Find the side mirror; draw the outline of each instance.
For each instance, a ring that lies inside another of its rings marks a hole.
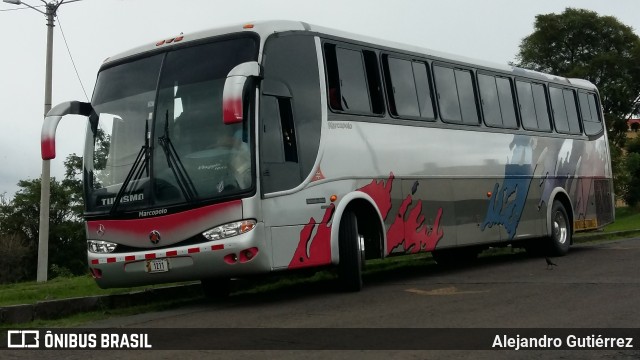
[[[78,115],[89,116],[93,113],[93,109],[90,103],[74,101],[66,102],[57,105],[48,112],[44,120],[41,133],[41,155],[43,160],[50,160],[56,157],[56,150],[55,135],[58,124],[62,117],[66,115]]]
[[[246,82],[251,77],[256,77],[260,76],[260,65],[256,62],[245,62],[234,67],[227,76],[223,91],[223,100],[222,105],[223,109],[223,120],[224,124],[228,125],[242,122],[244,114],[243,113],[243,96]]]

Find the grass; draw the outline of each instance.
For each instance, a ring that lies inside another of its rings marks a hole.
[[[614,223],[606,226],[604,230],[606,232],[624,231],[635,230],[640,229],[640,208],[620,207],[622,208],[616,208],[616,219]]]
[[[102,289],[98,287],[93,279],[89,274],[85,276],[67,277],[58,277],[43,283],[39,283],[34,281],[0,285],[0,306],[4,306],[22,304],[33,304],[40,301],[89,296],[120,294],[138,290],[138,291],[156,287],[168,286],[167,284],[152,286],[147,286],[131,288]]]

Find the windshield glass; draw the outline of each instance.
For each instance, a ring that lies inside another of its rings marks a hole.
[[[92,121],[87,133],[88,139],[85,154],[86,206],[88,212],[112,212],[211,200],[237,195],[253,187],[250,129],[247,122],[225,126],[222,120],[222,94],[226,76],[232,68],[241,63],[257,59],[257,44],[253,38],[237,38],[178,49],[108,68],[99,73],[92,103],[98,117]]]

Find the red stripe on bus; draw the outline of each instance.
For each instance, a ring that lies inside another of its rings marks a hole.
[[[99,264],[99,260],[97,259],[92,259],[91,262],[91,264],[95,265]]]
[[[198,248],[190,248],[189,250],[188,248],[188,253],[199,253],[200,251],[200,249]]]
[[[224,245],[222,244],[216,244],[218,245],[213,245],[211,246],[211,250],[220,250],[224,249]]]
[[[145,254],[145,259],[155,259],[156,257],[157,256],[153,253],[149,253],[151,254]]]
[[[135,256],[129,255],[131,256],[125,256],[125,261],[135,261]]]
[[[112,263],[116,262],[116,258],[112,257],[114,258],[107,258],[107,263]]]
[[[166,254],[167,257],[173,256],[177,256],[178,252],[175,250],[171,251],[167,251]]]

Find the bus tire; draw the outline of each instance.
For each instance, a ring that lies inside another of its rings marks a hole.
[[[358,231],[357,216],[351,211],[347,211],[343,216],[340,223],[339,234],[339,255],[338,274],[340,286],[344,291],[355,292],[360,291],[363,285],[362,278],[362,270],[364,262],[363,256],[364,252],[363,250],[364,243],[361,236]]]
[[[207,279],[201,279],[201,287],[204,295],[207,299],[214,300],[223,300],[229,297],[231,286],[231,279],[225,278],[211,278]]]
[[[562,256],[568,253],[571,243],[572,231],[570,219],[564,206],[560,201],[554,200],[551,213],[551,235],[549,238],[547,243],[548,247],[548,256]]]

